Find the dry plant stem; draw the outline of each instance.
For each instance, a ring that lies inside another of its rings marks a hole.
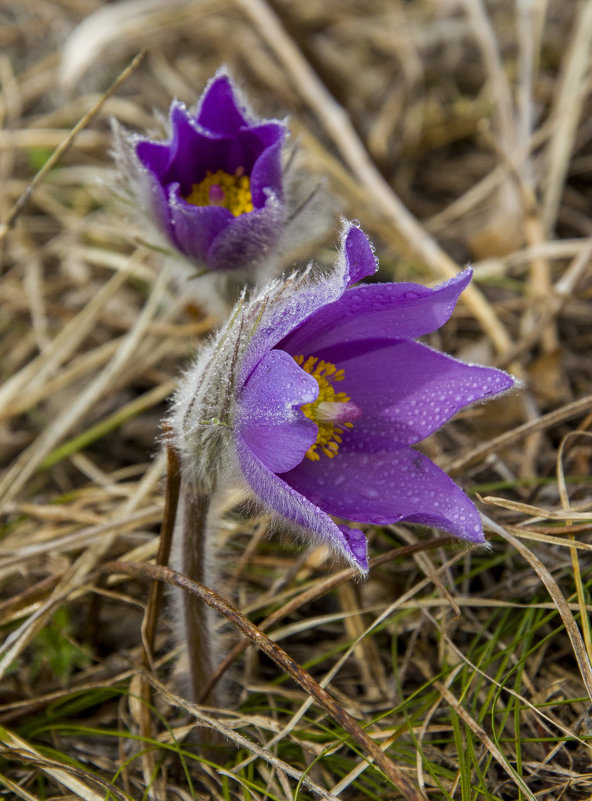
[[[566,302],[574,292],[578,282],[588,267],[592,256],[592,238],[589,238],[576,254],[562,276],[551,289],[548,297],[542,302],[536,325],[525,335],[508,351],[501,357],[495,359],[495,365],[501,368],[507,368],[515,359],[521,353],[533,347],[544,335],[552,322],[552,331],[557,331],[555,318]]]
[[[136,528],[139,521],[153,520],[155,513],[151,509],[148,515],[144,511],[136,514],[126,520],[121,517],[102,527],[93,527],[91,543],[60,578],[58,583],[48,599],[4,639],[0,646],[0,682],[10,667],[46,622],[58,604],[68,598],[72,600],[86,592],[87,588],[84,584],[85,577],[95,566],[98,560],[108,548],[115,538],[116,534],[129,527]],[[37,553],[46,553],[55,549],[55,542],[37,550]],[[97,539],[98,530],[107,535]],[[11,563],[19,563],[18,557],[14,557]],[[160,517],[159,510],[155,514]]]
[[[532,134],[535,115],[534,110],[533,85],[538,66],[541,41],[541,6],[544,15],[544,4],[539,3],[537,8],[528,0],[517,0],[516,7],[517,37],[519,50],[518,61],[518,82],[516,94],[517,117],[516,126],[516,135],[519,151],[527,149]],[[526,161],[523,169],[527,182],[531,184],[532,174],[532,162]]]
[[[167,444],[167,461],[165,499],[157,560],[157,564],[166,566],[169,562],[180,491],[180,465],[176,452],[171,446]],[[150,588],[146,613],[142,626],[142,633],[145,652],[144,662],[147,668],[151,666],[158,615],[162,598],[162,582],[154,581]]]
[[[486,496],[482,498],[484,503],[499,507],[530,516],[538,520],[558,520],[565,521],[582,520],[589,521],[591,516],[590,510],[590,503],[583,504],[584,511],[575,510],[559,511],[547,510],[524,503],[494,496]],[[569,526],[565,527],[569,532]]]
[[[511,90],[503,67],[496,34],[493,29],[482,0],[463,0],[463,4],[472,24],[488,75],[495,104],[499,131],[501,138],[501,146],[508,156],[514,148],[516,137]]]
[[[77,422],[106,390],[129,362],[159,306],[166,279],[164,270],[157,279],[153,289],[133,328],[122,341],[122,345],[109,363],[93,381],[75,400],[70,407],[64,409],[27,449],[17,458],[0,479],[0,495],[4,491],[4,505],[17,494],[37,468],[39,464],[51,449]],[[51,596],[42,608],[13,633],[18,639],[7,648],[0,649],[0,677],[4,673],[12,661],[35,635],[43,625],[52,610],[54,601],[73,588],[78,592],[83,592],[80,586],[98,561],[111,546],[121,530],[124,518],[130,515],[124,508],[108,526],[111,530],[109,535],[93,541],[89,547],[81,553],[61,578]],[[124,506],[135,503],[133,496]],[[147,474],[152,475],[152,467]]]
[[[266,631],[273,625],[303,606],[316,600],[334,588],[357,577],[358,573],[356,568],[346,568],[321,582],[317,582],[307,591],[303,592],[281,607],[270,614],[258,627],[262,631]],[[439,537],[420,543],[391,550],[370,560],[369,565],[370,570],[380,565],[401,557],[411,555],[419,551],[429,550],[456,542],[454,537]],[[249,645],[250,639],[243,639],[237,643],[216,669],[210,681],[202,691],[199,702],[204,700],[225,672]]]
[[[426,797],[415,788],[401,770],[384,754],[382,750],[363,730],[358,724],[335,700],[329,693],[325,690],[280,647],[249,621],[244,615],[215,593],[199,582],[193,581],[171,569],[156,565],[113,562],[105,565],[101,570],[139,577],[156,579],[175,586],[224,616],[282,669],[292,677],[372,758],[407,801],[426,801]]]
[[[353,652],[359,674],[359,680],[362,686],[366,688],[368,700],[375,700],[381,698],[388,698],[390,693],[385,671],[380,659],[375,640],[370,637],[363,637],[366,627],[365,615],[361,610],[361,600],[358,586],[348,582],[340,585],[337,589],[337,594],[340,606],[345,613],[344,626],[347,638],[355,642]]]
[[[54,588],[59,580],[59,576],[51,575],[37,582],[32,586],[0,603],[0,626],[3,626],[10,622],[12,615],[18,616],[21,611],[34,604],[39,601],[43,601]]]
[[[585,2],[580,5],[579,12],[574,21],[572,38],[563,65],[561,77],[555,88],[555,99],[552,114],[555,124],[545,155],[545,163],[543,173],[546,177],[543,200],[543,219],[548,232],[554,228],[573,149],[578,126],[584,106],[584,100],[587,89],[590,52],[592,45],[592,3]]]
[[[24,547],[21,554],[11,551],[5,552],[0,549],[0,570],[4,570],[8,567],[16,565],[26,566],[29,562],[45,558],[53,551],[83,548],[88,548],[112,535],[136,529],[140,527],[157,523],[161,518],[161,510],[159,506],[155,505],[147,507],[140,512],[118,515],[116,519],[102,524],[89,526],[81,530],[65,534],[50,541]],[[3,512],[14,512],[21,509],[21,504],[7,504]]]
[[[498,154],[507,177],[509,191],[517,195],[523,211],[523,222],[524,238],[528,249],[536,251],[544,245],[547,239],[541,211],[535,195],[531,173],[528,147],[523,148],[526,156],[523,164],[516,153],[510,153],[491,136],[488,136],[491,146]],[[521,340],[529,335],[537,323],[536,310],[553,298],[553,288],[549,261],[541,256],[533,256],[529,258],[529,279],[525,288],[531,302],[526,306],[521,323]],[[558,338],[554,318],[550,322],[539,334],[544,353],[552,353],[558,348]],[[503,358],[508,359],[508,351]]]
[[[451,258],[445,253],[401,202],[370,158],[347,114],[331,95],[282,26],[278,18],[263,0],[234,0],[235,4],[253,21],[261,36],[285,68],[299,92],[316,114],[334,141],[357,180],[365,189],[370,200],[379,205],[386,220],[396,227],[408,249],[429,266],[437,276],[448,280],[459,272]],[[475,286],[468,286],[464,293],[463,298],[500,353],[504,353],[512,344],[510,337],[487,300]]]
[[[495,366],[504,369],[508,369],[519,355],[530,350],[540,341],[545,337],[548,330],[556,331],[556,317],[563,304],[565,299],[553,295],[543,300],[539,305],[539,310],[536,321],[532,326],[527,333],[522,334],[517,342],[502,356],[498,357],[494,362]]]
[[[589,237],[584,246],[574,257],[571,263],[562,276],[555,285],[554,290],[555,294],[563,301],[567,299],[574,291],[578,282],[590,264],[592,257],[592,237]]]
[[[534,258],[531,262],[528,289],[533,304],[525,320],[523,334],[528,334],[536,325],[535,309],[546,303],[553,290],[550,265],[546,259]],[[530,248],[541,244],[546,240],[544,224],[531,191],[524,185],[522,195],[525,209],[524,229],[526,242]],[[541,333],[540,340],[543,353],[549,354],[557,350],[559,341],[557,332],[555,315],[553,316]]]
[[[534,432],[545,429],[586,412],[592,408],[592,394],[553,411],[535,420],[530,421],[507,432],[475,448],[467,454],[455,459],[446,462],[441,466],[448,473],[458,473],[481,461],[492,452],[514,445],[523,438]]]
[[[0,728],[12,719],[20,720],[25,715],[40,710],[52,702],[62,700],[72,693],[72,685],[55,691],[29,698],[0,705]],[[110,688],[122,682],[130,680],[136,672],[136,666],[118,673],[110,673],[106,681],[94,681],[75,685],[75,691],[80,693],[102,689],[106,686]]]
[[[20,196],[8,214],[6,219],[0,227],[0,242],[4,239],[11,227],[31,196],[33,192],[68,149],[80,131],[84,129],[98,113],[108,98],[116,92],[123,82],[137,69],[144,57],[146,51],[142,50],[119,75],[109,88],[100,98],[94,106],[83,116],[37,173],[25,190]]]
[[[501,138],[502,155],[516,175],[517,182],[524,211],[524,233],[527,244],[533,246],[543,243],[546,239],[544,223],[535,198],[530,157],[521,163],[516,159],[520,151],[529,152],[528,146],[532,131],[533,113],[532,81],[535,56],[533,26],[533,5],[519,2],[517,7],[520,61],[520,73],[518,121],[514,122],[511,91],[503,66],[496,37],[481,0],[464,0],[464,4],[473,21],[477,39],[480,44],[494,94]],[[533,302],[527,307],[522,323],[522,336],[529,334],[536,325],[535,309],[548,298],[552,290],[550,267],[548,260],[533,257],[530,266],[530,280],[526,288]],[[558,348],[558,339],[553,316],[541,332],[540,339],[544,353],[552,353]],[[526,445],[532,456],[523,462],[522,475],[533,474],[532,464],[540,447],[540,435],[533,435]]]
[[[527,435],[522,450],[518,474],[520,478],[527,478],[534,479],[537,475],[537,461],[544,439],[544,432],[540,430]],[[536,402],[531,392],[527,390],[521,394],[520,400],[524,416],[528,422],[540,419],[540,412]]]
[[[167,446],[167,463],[165,500],[157,560],[158,565],[167,565],[169,561],[180,490],[180,466],[176,453],[172,447]],[[146,612],[142,625],[143,651],[143,662],[146,670],[151,669],[157,621],[162,598],[162,583],[154,580],[150,587]],[[140,678],[140,693],[142,700],[139,713],[141,736],[147,741],[152,738],[151,695],[151,687],[144,672]],[[145,775],[149,778],[152,774],[154,767],[154,752],[148,751],[142,755]]]
[[[421,606],[421,600],[416,596],[432,583],[430,578],[425,577],[417,582],[410,588],[379,612],[378,616],[374,618],[364,632],[351,643],[320,681],[321,687],[327,688],[353,654],[354,648],[357,644],[367,637],[379,626],[393,615],[397,609]],[[309,695],[300,706],[291,718],[271,740],[266,742],[266,747],[270,748],[283,740],[296,726],[303,718],[314,701],[314,697]],[[439,569],[439,572],[445,572],[462,557],[462,553],[451,556]],[[243,770],[252,759],[248,757],[236,766],[234,770]],[[448,600],[442,599],[443,603],[448,607]]]
[[[202,583],[207,573],[207,523],[211,494],[182,478],[179,494],[179,502],[177,526],[180,537],[182,572],[189,581]],[[183,608],[183,635],[186,645],[189,667],[189,680],[192,700],[199,698],[203,686],[209,682],[213,669],[212,660],[212,645],[210,631],[209,611],[198,595],[184,592],[182,600]],[[206,703],[213,703],[214,699],[211,695],[205,699]]]

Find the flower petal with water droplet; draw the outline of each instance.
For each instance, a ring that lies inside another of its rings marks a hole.
[[[451,479],[424,455],[412,449],[405,448],[397,451],[370,455],[340,450],[339,457],[321,464],[304,460],[293,470],[282,475],[283,480],[299,493],[330,514],[347,519],[382,525],[395,523],[402,520],[440,527],[462,538],[476,543],[484,541],[480,516],[474,504]]]

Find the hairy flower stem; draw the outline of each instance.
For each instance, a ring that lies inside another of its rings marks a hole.
[[[181,571],[189,580],[211,583],[208,566],[207,522],[212,494],[204,491],[193,482],[182,478],[177,521],[177,532],[179,537],[181,564]],[[187,649],[190,697],[193,701],[200,697],[202,688],[209,684],[213,671],[213,645],[209,609],[197,597],[184,593],[182,598],[183,638]],[[207,698],[202,700],[207,704],[211,704],[215,701],[213,693],[209,693]]]

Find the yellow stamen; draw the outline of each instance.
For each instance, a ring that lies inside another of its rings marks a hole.
[[[205,178],[199,183],[192,186],[191,193],[184,199],[192,205],[201,206],[217,205],[228,209],[236,217],[254,210],[251,193],[249,176],[244,174],[242,168],[238,168],[233,176],[221,170],[214,172],[208,171]]]
[[[302,355],[293,357],[300,367],[315,378],[319,386],[319,394],[316,400],[300,407],[305,416],[317,424],[318,432],[316,442],[306,451],[306,457],[313,461],[321,460],[317,449],[332,459],[338,452],[345,428],[353,428],[353,422],[338,422],[343,405],[351,401],[350,397],[344,392],[336,392],[333,383],[345,379],[345,374],[343,370],[337,370],[334,364],[321,360],[313,356],[306,358]]]

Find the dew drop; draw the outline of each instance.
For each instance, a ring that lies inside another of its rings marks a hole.
[[[378,490],[373,487],[363,487],[361,491],[362,496],[370,500],[374,500],[378,498],[380,494]]]

